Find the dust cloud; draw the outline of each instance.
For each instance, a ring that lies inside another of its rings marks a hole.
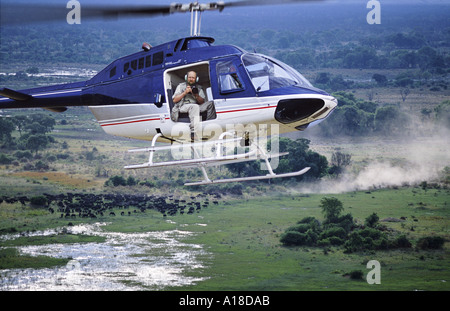
[[[436,129],[436,130],[429,135],[422,137],[395,138],[395,145],[391,142],[383,147],[384,150],[359,160],[353,160],[351,164],[337,177],[327,177],[316,183],[302,185],[299,190],[303,193],[339,193],[374,189],[399,186],[410,186],[417,185],[425,181],[429,183],[442,181],[443,171],[445,167],[450,167],[450,154],[449,150],[450,142],[450,129]],[[347,153],[351,154],[354,159],[350,149]]]

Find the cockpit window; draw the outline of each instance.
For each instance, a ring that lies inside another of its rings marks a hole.
[[[261,92],[288,86],[302,86],[311,87],[310,82],[294,69],[283,63],[261,55],[255,54],[246,54],[242,57],[244,65],[257,92]]]

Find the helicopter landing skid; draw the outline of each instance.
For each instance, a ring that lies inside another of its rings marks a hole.
[[[271,165],[269,161],[270,158],[279,157],[288,154],[288,152],[267,154],[258,144],[252,144],[257,147],[245,153],[234,154],[228,155],[224,153],[224,145],[231,143],[235,144],[243,139],[241,138],[223,139],[227,135],[233,135],[227,132],[220,135],[219,140],[194,143],[188,143],[179,145],[163,146],[155,146],[156,140],[163,135],[159,133],[153,138],[151,147],[138,149],[128,150],[132,153],[139,152],[149,152],[149,161],[142,164],[124,166],[125,169],[135,169],[179,166],[189,168],[198,168],[202,171],[204,178],[202,181],[184,183],[185,186],[203,185],[221,183],[236,182],[268,179],[299,176],[307,172],[311,167],[307,167],[297,172],[278,174],[274,173]],[[209,178],[205,168],[209,166],[213,166],[229,164],[257,160],[264,160],[266,164],[269,174],[257,176],[212,180]],[[154,153],[158,151],[169,150],[173,150],[178,148],[191,148],[194,154],[194,158],[160,162],[154,162]],[[198,152],[197,148],[203,148],[209,145],[215,145],[215,154],[207,156],[201,157]]]

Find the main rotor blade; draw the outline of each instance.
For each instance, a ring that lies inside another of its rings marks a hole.
[[[9,3],[1,5],[1,17],[0,21],[2,25],[35,23],[38,22],[66,21],[67,16],[75,7],[64,4],[59,5],[51,4],[47,5],[43,4],[19,4]],[[80,11],[81,19],[115,18],[123,16],[150,16],[163,15],[173,13],[173,5],[147,6],[95,6],[83,5],[81,2]]]
[[[144,6],[140,5],[106,6],[85,5],[81,3],[79,12],[80,12],[81,19],[131,17],[164,15],[179,12],[188,12],[192,9],[201,11],[210,10],[217,10],[221,11],[226,7],[238,7],[268,5],[277,5],[293,3],[320,2],[325,0],[239,0],[241,1],[226,2],[220,1],[208,3],[200,3],[196,2],[184,4],[175,3],[168,5],[148,5]],[[38,22],[65,21],[69,13],[76,7],[69,2],[57,5],[53,4],[44,5],[46,4],[27,4],[21,3],[17,4],[13,3],[5,3],[1,4],[0,21],[2,25],[34,23]]]
[[[278,5],[294,3],[318,2],[322,2],[326,0],[240,0],[242,1],[238,1],[228,2],[224,3],[224,7],[239,7],[250,6],[271,5]]]

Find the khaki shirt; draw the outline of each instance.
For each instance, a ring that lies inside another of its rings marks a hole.
[[[194,96],[190,93],[189,93],[176,104],[180,105],[180,106],[186,103],[190,103],[194,104],[198,103]],[[182,94],[185,91],[187,86],[187,82],[183,82],[178,85],[173,96],[173,98],[178,95]],[[199,91],[199,96],[205,99],[205,95],[203,91],[201,86],[197,84],[193,84]],[[191,88],[193,87],[192,85]]]

